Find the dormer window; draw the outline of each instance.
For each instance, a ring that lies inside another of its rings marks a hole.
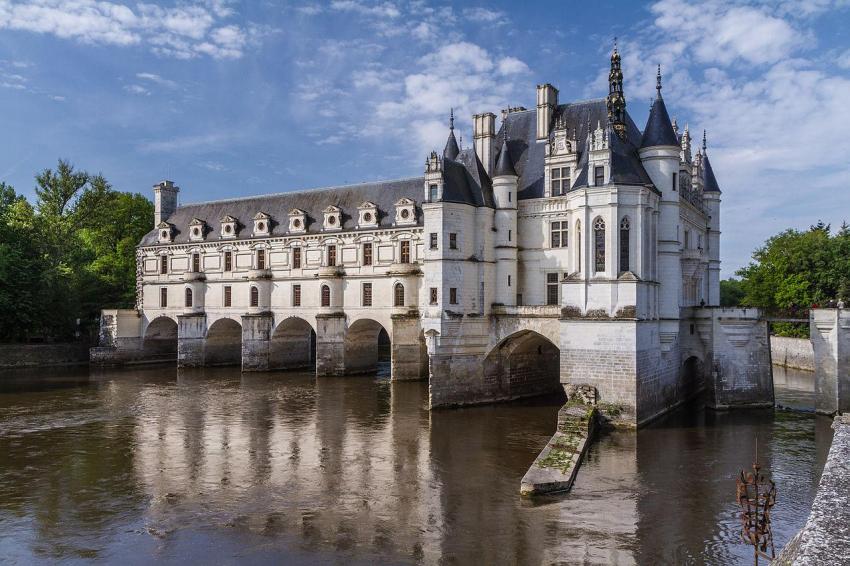
[[[303,210],[297,209],[293,209],[288,213],[289,221],[288,233],[304,233],[306,230],[306,214]]]
[[[377,207],[374,203],[368,201],[361,204],[358,208],[359,217],[358,220],[358,227],[365,228],[377,227],[378,220]]]
[[[206,231],[206,226],[205,222],[197,218],[193,218],[189,225],[189,235],[190,241],[200,241],[204,240],[205,235]]]
[[[604,185],[604,166],[594,166],[594,185],[599,186]]]
[[[169,243],[172,241],[173,231],[173,227],[166,222],[161,222],[158,226],[158,239],[160,243]]]
[[[323,210],[324,218],[323,230],[341,230],[341,209],[336,206],[332,205]]]
[[[395,225],[408,225],[415,224],[416,220],[415,211],[415,205],[414,201],[408,198],[403,198],[395,203]]]
[[[270,233],[270,223],[271,217],[267,213],[260,211],[253,217],[254,225],[253,236],[268,236]]]
[[[225,215],[220,221],[221,225],[220,238],[225,239],[231,239],[237,237],[237,222],[236,218],[229,215]]]

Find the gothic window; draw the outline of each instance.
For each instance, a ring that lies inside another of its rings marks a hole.
[[[256,286],[252,286],[250,290],[250,307],[259,307],[259,291]]]
[[[321,307],[329,307],[331,302],[331,296],[330,289],[328,285],[322,285],[321,290]]]
[[[394,307],[403,307],[405,303],[404,286],[400,283],[396,283],[394,287]]]
[[[293,306],[301,306],[301,285],[296,283],[293,287],[293,293],[292,302]]]
[[[619,264],[620,262],[619,271],[622,272],[630,271],[630,259],[629,255],[630,251],[630,223],[628,217],[621,219],[620,228],[620,251]]]
[[[327,266],[333,267],[337,265],[337,245],[328,245],[327,250]]]
[[[449,245],[450,249],[454,250],[458,249],[457,246],[457,234],[455,233],[450,233],[449,236]]]
[[[550,223],[550,247],[555,248],[567,247],[568,243],[568,222],[564,221],[555,221]]]
[[[224,254],[224,271],[227,272],[232,271],[232,252],[230,251],[225,251]]]
[[[160,290],[160,307],[165,309],[168,305],[168,297],[167,288],[163,286]]]
[[[200,254],[198,253],[193,253],[192,256],[192,272],[196,273],[201,271],[200,266]],[[187,305],[190,306],[192,305]]]
[[[450,299],[449,303],[454,305],[458,304],[457,295],[457,288],[450,288]]]
[[[600,186],[604,184],[604,166],[594,166],[594,186]]]
[[[293,258],[292,267],[297,269],[301,269],[301,247],[293,247],[292,250]]]
[[[437,233],[430,233],[430,242],[429,249],[434,250],[438,249],[438,246]]]
[[[555,272],[546,274],[546,305],[555,305],[559,304],[559,294],[558,273]]]
[[[400,243],[400,263],[410,263],[410,240],[402,240]]]
[[[168,259],[166,255],[162,255],[161,257],[160,255],[160,274],[167,274],[168,272]]]
[[[570,167],[553,167],[551,170],[551,196],[560,196],[565,194],[570,188]]]
[[[232,286],[224,286],[223,307],[232,307]]]
[[[266,267],[266,255],[264,249],[259,249],[256,254],[257,264],[257,270],[264,270]]]
[[[372,283],[363,283],[362,290],[362,306],[367,307],[372,307]]]
[[[429,201],[432,202],[436,202],[438,199],[438,185],[436,184],[430,184],[429,187]]]
[[[373,243],[363,243],[363,265],[373,265]]]
[[[594,271],[600,273],[605,271],[605,252],[605,224],[602,218],[597,218],[594,222]]]
[[[433,305],[437,305],[438,303],[438,292],[436,287],[431,287],[429,291],[429,304]]]
[[[193,292],[191,288],[186,288],[185,291],[185,307],[192,307],[193,305]]]

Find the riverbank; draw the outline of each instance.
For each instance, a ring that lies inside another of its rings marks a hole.
[[[815,364],[812,344],[810,338],[793,338],[770,335],[771,358],[772,364],[797,369],[808,371],[815,371]]]
[[[787,544],[778,557],[776,563],[782,565],[796,565],[800,566],[845,563],[850,560],[850,415],[836,416],[833,422],[834,435],[809,517],[804,528]]]
[[[89,364],[89,344],[85,342],[73,342],[69,343],[12,344],[0,344],[0,369],[24,368],[29,367],[47,367]]]

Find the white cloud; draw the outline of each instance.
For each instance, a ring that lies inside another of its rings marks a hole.
[[[500,26],[508,23],[505,13],[497,10],[493,10],[481,7],[475,7],[473,8],[467,8],[462,11],[462,15],[469,20],[481,24],[487,24]]]
[[[813,58],[807,58],[812,34],[804,18],[828,7],[826,2],[812,2],[797,13],[777,9],[773,3],[755,3],[745,6],[711,2],[695,7],[678,0],[661,0],[650,8],[657,17],[655,27],[623,44],[623,66],[627,81],[625,94],[633,110],[654,91],[654,63],[661,62],[665,68],[664,94],[669,108],[679,113],[680,126],[689,120],[695,138],[707,127],[709,135],[709,155],[724,193],[722,215],[724,276],[748,262],[751,251],[771,235],[789,226],[804,228],[821,218],[838,226],[850,207],[850,195],[841,190],[850,183],[850,149],[843,136],[850,128],[850,113],[846,112],[850,78]]]
[[[218,0],[197,3],[183,3],[166,8],[146,3],[138,3],[133,7],[114,2],[93,0],[29,0],[13,3],[8,0],[0,0],[0,29],[12,29],[52,35],[65,39],[72,39],[88,44],[125,46],[150,45],[153,52],[165,56],[187,59],[204,55],[220,59],[232,59],[241,57],[247,44],[259,35],[259,28],[250,25],[243,27],[224,23],[223,19],[234,15],[227,2]]]
[[[188,152],[213,149],[235,141],[240,136],[232,132],[212,132],[214,133],[201,134],[156,141],[149,141],[143,142],[138,145],[139,150],[147,152]]]
[[[172,80],[166,79],[157,74],[144,72],[146,73],[137,73],[136,76],[138,79],[151,82],[157,85],[171,89],[176,89],[180,86],[176,82]]]
[[[384,18],[397,18],[401,15],[401,11],[396,5],[391,2],[368,3],[355,0],[333,0],[330,5],[331,10],[359,13],[360,15]]]
[[[150,91],[146,88],[140,85],[136,84],[132,84],[130,85],[126,85],[122,88],[126,91],[132,94],[148,96],[150,95]]]
[[[841,68],[846,69],[850,69],[850,48],[841,54],[837,58],[837,65]]]
[[[222,172],[229,171],[227,167],[221,163],[214,161],[204,161],[197,164],[201,167],[215,172]]]
[[[529,67],[522,61],[514,57],[508,56],[499,60],[498,65],[498,72],[502,75],[508,75],[525,73],[530,71]]]

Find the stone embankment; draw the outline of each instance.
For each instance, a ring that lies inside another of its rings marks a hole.
[[[837,416],[833,423],[834,433],[833,440],[813,504],[811,513],[804,528],[787,544],[776,560],[775,564],[801,566],[835,564],[850,564],[850,415]]]
[[[525,496],[530,496],[567,491],[572,487],[581,463],[599,425],[599,412],[596,405],[596,390],[591,387],[565,386],[568,399],[566,404],[559,410],[557,428],[555,433],[521,480],[520,493]]]
[[[0,344],[0,369],[31,367],[40,367],[89,363],[89,344],[84,342],[75,342],[73,343],[38,344]]]
[[[771,360],[773,364],[781,366],[809,371],[815,371],[813,348],[810,338],[794,338],[775,336],[770,336]]]

